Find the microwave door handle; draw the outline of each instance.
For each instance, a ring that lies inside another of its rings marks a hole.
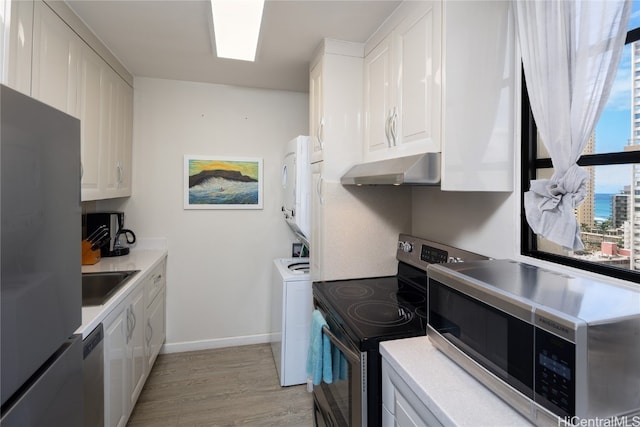
[[[332,343],[338,347],[345,355],[347,358],[355,363],[360,363],[360,357],[357,353],[350,349],[341,342],[339,340],[326,326],[322,326],[323,333],[327,335]]]

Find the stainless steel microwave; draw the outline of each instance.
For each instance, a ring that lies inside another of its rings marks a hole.
[[[539,425],[572,425],[579,421],[622,417],[619,421],[640,420],[640,288],[604,283],[591,279],[558,273],[511,260],[491,260],[453,264],[433,264],[428,267],[428,323],[427,334],[437,347],[523,414]]]

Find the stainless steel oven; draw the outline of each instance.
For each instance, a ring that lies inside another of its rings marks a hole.
[[[330,384],[323,382],[314,388],[314,417],[315,425],[320,426],[366,425],[366,412],[367,408],[366,401],[366,381],[363,381],[363,374],[366,374],[366,353],[360,351],[356,345],[347,336],[345,332],[341,330],[336,321],[328,314],[328,310],[316,300],[315,305],[316,309],[320,310],[327,322],[329,327],[323,329],[323,333],[330,339],[336,359],[345,364],[339,367],[340,372],[335,375],[334,381]]]
[[[380,426],[382,421],[381,359],[379,345],[380,341],[425,335],[427,322],[427,283],[426,266],[433,263],[486,259],[482,256],[407,235],[400,235],[397,248],[398,274],[391,276],[318,282],[313,283],[314,306],[322,313],[327,323],[327,328],[324,332],[332,343],[333,381],[329,384],[323,382],[314,388],[315,424],[319,426]]]

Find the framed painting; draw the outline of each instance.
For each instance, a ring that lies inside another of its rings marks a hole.
[[[263,209],[263,162],[261,158],[243,158],[211,156],[202,156],[184,155],[184,209]]]

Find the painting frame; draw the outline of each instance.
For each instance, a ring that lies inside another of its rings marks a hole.
[[[184,201],[184,209],[263,209],[263,189],[264,185],[263,170],[263,159],[259,157],[246,157],[203,155],[184,155]]]

